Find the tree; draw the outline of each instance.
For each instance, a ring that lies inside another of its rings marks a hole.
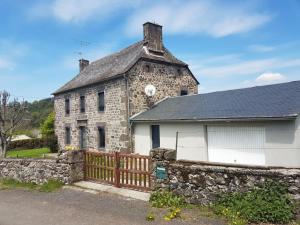
[[[48,116],[44,122],[41,126],[41,132],[44,138],[45,137],[54,136],[55,132],[54,131],[55,115],[54,111],[53,113],[52,111]]]
[[[24,118],[26,114],[27,110],[26,104],[23,100],[23,102],[18,102],[16,98],[11,102],[9,101],[10,97],[10,95],[7,91],[3,90],[5,91],[0,91],[0,158],[2,158],[6,157],[7,148],[11,141],[11,139],[15,130],[25,121]]]

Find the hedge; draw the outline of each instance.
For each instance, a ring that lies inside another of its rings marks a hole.
[[[21,149],[33,149],[38,148],[49,147],[51,152],[56,152],[58,151],[58,147],[57,138],[54,136],[49,136],[51,137],[39,138],[24,140],[20,140],[11,142],[8,147],[8,151],[9,150],[15,149],[13,150]]]

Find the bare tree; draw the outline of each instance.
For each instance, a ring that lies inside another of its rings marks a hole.
[[[8,101],[10,100],[10,94],[6,91],[0,91],[0,158],[2,158],[6,157],[7,148],[11,141],[14,131],[21,125],[24,120],[24,117],[27,111],[26,103],[24,101],[22,102],[18,102],[16,98],[12,102]]]

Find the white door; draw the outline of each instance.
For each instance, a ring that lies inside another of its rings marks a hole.
[[[265,156],[264,149],[265,135],[265,131],[264,127],[254,126],[207,126],[208,150],[208,157],[209,161],[215,162],[234,163],[238,164],[259,165],[265,165]]]

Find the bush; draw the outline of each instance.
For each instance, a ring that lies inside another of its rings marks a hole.
[[[53,135],[54,136],[50,136],[46,138],[45,137],[46,142],[46,146],[49,147],[50,151],[50,152],[54,153],[58,152],[58,142],[57,137]]]
[[[11,142],[8,147],[8,150],[16,149],[23,149],[21,150],[28,149],[33,149],[38,148],[49,147],[51,152],[53,152],[53,153],[58,151],[58,146],[57,137],[55,136],[48,136],[50,137],[32,139],[15,141]]]
[[[55,117],[55,113],[53,112],[51,112],[41,126],[40,129],[43,136],[44,137],[54,136],[54,131]]]
[[[14,149],[28,149],[41,148],[46,146],[46,139],[41,138],[38,138],[34,139],[20,140],[11,142],[8,147],[9,150]]]
[[[287,188],[283,185],[278,183],[272,182],[266,182],[263,186],[259,188],[253,189],[245,193],[234,193],[223,196],[218,201],[214,206],[215,212],[220,215],[225,215],[228,219],[229,215],[238,215],[237,219],[243,219],[249,222],[257,223],[261,222],[268,223],[287,223],[294,219],[295,213],[295,206],[288,195]]]
[[[160,208],[173,207],[179,208],[185,205],[186,204],[183,198],[179,196],[177,196],[170,192],[164,191],[156,191],[158,192],[153,192],[150,197],[150,202],[152,207]]]

